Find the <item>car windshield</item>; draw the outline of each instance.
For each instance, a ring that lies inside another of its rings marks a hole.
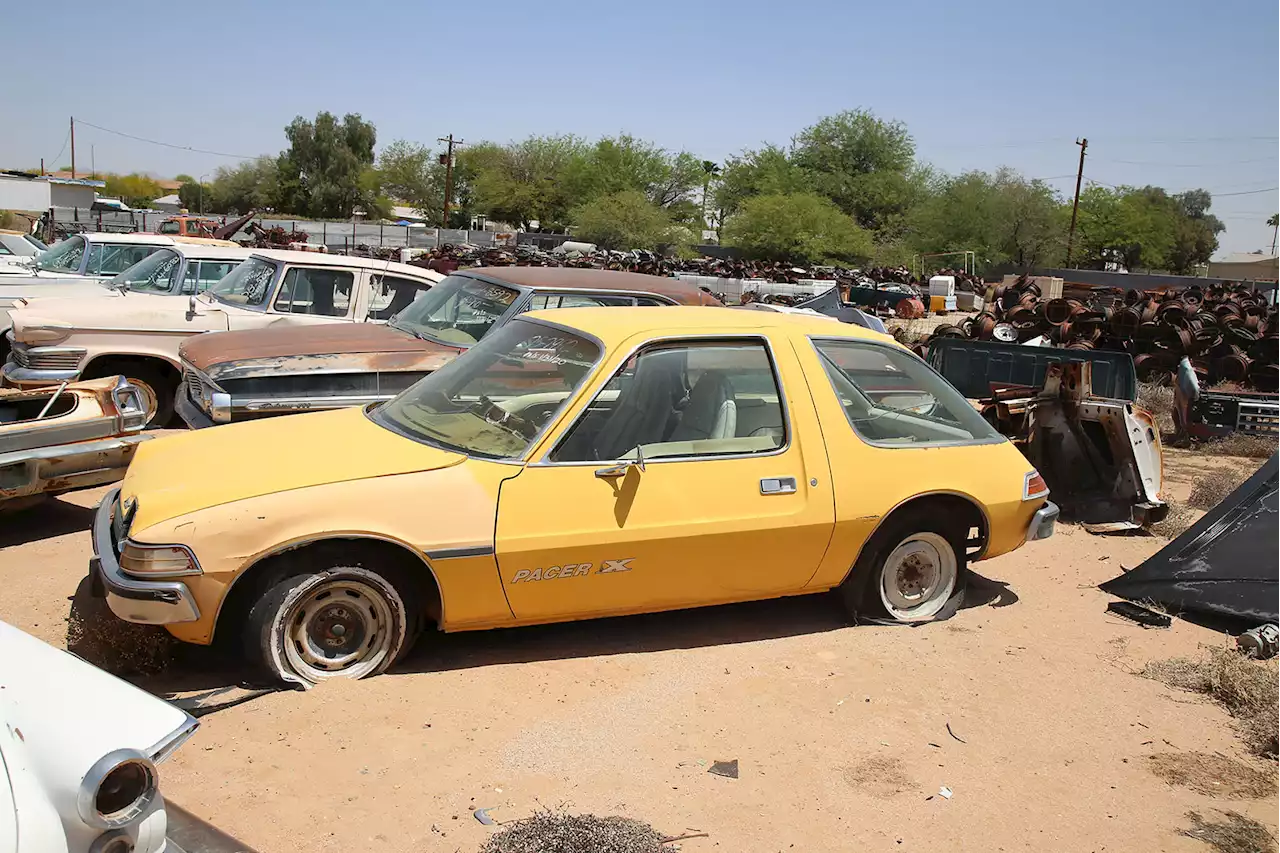
[[[516,320],[500,329],[451,363],[431,374],[374,411],[373,421],[404,436],[484,458],[521,458],[562,403],[584,382],[601,353],[599,346],[581,334],[527,320]]]
[[[163,234],[176,235],[181,233],[181,223],[176,220],[170,220],[161,223],[161,224],[157,232]]]
[[[49,248],[45,243],[31,235],[24,235],[24,239],[35,247],[38,251],[44,251]]]
[[[37,255],[35,261],[37,269],[59,272],[79,272],[86,247],[86,240],[78,235],[67,238]]]
[[[252,257],[239,265],[229,274],[212,286],[207,292],[220,301],[231,304],[249,306],[263,306],[268,302],[277,269],[276,264],[257,257]]]
[[[113,288],[124,287],[131,291],[158,293],[171,293],[181,265],[181,256],[175,251],[168,249],[162,249],[157,251],[131,266],[108,281],[107,285]]]
[[[521,294],[516,289],[460,275],[450,275],[414,301],[391,320],[390,325],[420,337],[448,344],[468,346],[477,342],[510,310]]]

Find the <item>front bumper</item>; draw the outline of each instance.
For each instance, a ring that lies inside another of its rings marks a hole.
[[[78,380],[81,374],[80,369],[44,369],[20,367],[12,361],[7,361],[0,373],[5,383],[14,387],[36,387]]]
[[[160,625],[199,621],[200,612],[193,595],[185,583],[173,580],[143,580],[125,573],[120,566],[112,527],[113,517],[118,507],[120,488],[115,488],[106,495],[96,512],[92,528],[92,535],[94,555],[90,560],[90,572],[96,590],[100,581],[109,609],[119,618],[132,623]]]
[[[216,422],[204,411],[193,402],[185,385],[179,389],[175,402],[175,411],[187,425],[193,429],[202,429],[215,426]]]
[[[1048,538],[1053,535],[1056,522],[1059,516],[1059,507],[1051,501],[1047,501],[1033,516],[1027,531],[1025,541],[1030,542]]]

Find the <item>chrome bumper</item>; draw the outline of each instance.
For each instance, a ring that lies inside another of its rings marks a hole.
[[[193,595],[185,583],[171,580],[141,580],[125,573],[119,565],[112,530],[112,519],[118,503],[120,488],[114,488],[106,495],[96,511],[92,529],[94,555],[90,560],[90,574],[97,581],[101,581],[109,609],[120,619],[133,623],[158,625],[199,621],[200,612]]]
[[[47,369],[25,368],[19,366],[12,361],[7,361],[0,373],[6,383],[15,386],[42,386],[77,380],[82,372],[78,369]]]
[[[184,384],[180,389],[175,399],[175,411],[186,424],[193,429],[201,429],[216,426],[215,422],[210,415],[198,407],[192,399]]]
[[[65,444],[0,454],[0,471],[4,471],[5,485],[0,490],[0,501],[44,493],[59,494],[116,482],[122,479],[138,445],[152,436],[144,434],[134,434],[100,440]]]
[[[1046,501],[1043,507],[1034,514],[1027,531],[1025,541],[1030,542],[1048,538],[1053,535],[1055,524],[1059,515],[1059,507],[1051,501]]]

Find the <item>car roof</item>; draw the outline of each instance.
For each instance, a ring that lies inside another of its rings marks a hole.
[[[248,258],[255,250],[239,246],[229,241],[214,241],[210,243],[193,243],[183,240],[176,243],[171,249],[186,257],[193,257],[199,259],[230,259],[243,260]]]
[[[479,275],[492,280],[523,287],[542,289],[634,292],[663,295],[686,304],[699,305],[717,305],[715,298],[701,290],[691,282],[675,278],[636,273],[583,268],[515,266],[495,266],[460,269],[456,273]]]
[[[154,245],[174,245],[174,238],[165,235],[137,232],[122,233],[118,232],[82,232],[67,237],[79,236],[90,242],[135,243]]]
[[[606,307],[545,309],[524,314],[525,318],[542,320],[581,331],[598,338],[608,347],[620,344],[635,335],[655,332],[681,334],[752,335],[762,331],[776,331],[821,337],[840,337],[899,345],[892,337],[856,325],[830,321],[827,317],[719,307],[677,306],[653,306],[628,308]]]
[[[171,237],[176,244],[181,244],[186,243],[201,246],[216,246],[241,248],[239,244],[229,240],[194,236],[166,235]]]
[[[314,252],[273,249],[254,249],[250,254],[270,260],[319,266],[330,266],[346,268],[361,268],[388,273],[405,274],[434,281],[441,281],[445,276],[423,267],[371,258]]]

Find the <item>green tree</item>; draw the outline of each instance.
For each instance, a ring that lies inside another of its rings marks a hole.
[[[384,148],[377,158],[377,193],[416,209],[421,214],[429,216],[443,208],[435,203],[442,192],[436,185],[433,167],[436,159],[431,150],[425,146],[404,140],[396,140]]]
[[[368,209],[375,204],[370,182],[363,180],[366,170],[374,164],[375,127],[357,114],[346,114],[340,122],[332,113],[321,111],[312,122],[298,115],[284,130],[290,146],[278,156],[277,167],[281,203],[291,212],[321,218],[349,218],[357,207]]]
[[[130,207],[149,208],[152,201],[165,193],[156,180],[146,175],[137,172],[126,175],[108,174],[104,176],[106,185],[103,194],[109,197],[119,198]]]
[[[640,191],[655,205],[667,209],[689,200],[693,191],[703,183],[702,162],[687,152],[672,154],[653,144],[625,134],[602,138],[571,164],[567,176],[570,191],[578,200],[587,201],[628,190]]]
[[[196,179],[191,175],[184,173],[180,173],[174,177],[174,181],[181,183],[195,182]]]
[[[740,248],[753,257],[816,264],[846,264],[861,263],[873,256],[875,249],[871,235],[831,202],[823,197],[809,193],[793,193],[756,196],[745,200],[737,213],[728,219],[724,227],[723,244]]]
[[[919,252],[974,251],[980,267],[1012,263],[1023,269],[1056,264],[1064,250],[1065,233],[1062,202],[1053,189],[1042,181],[1029,181],[1011,169],[1003,168],[993,174],[977,171],[939,180],[928,196],[918,204],[909,217],[912,244]]]
[[[738,212],[745,200],[755,196],[812,192],[813,184],[810,175],[791,160],[787,152],[778,146],[768,145],[757,151],[748,151],[739,156],[730,158],[725,163],[716,189],[715,203],[724,217]]]
[[[634,189],[627,189],[598,198],[579,207],[573,213],[575,238],[595,243],[604,249],[617,250],[666,248],[689,236],[678,228],[667,211],[656,205],[643,193]]]
[[[192,178],[184,181],[178,191],[179,196],[182,207],[190,211],[201,212],[202,202],[206,206],[211,196],[209,185],[202,186]]]
[[[926,175],[915,168],[915,142],[902,122],[882,120],[870,111],[857,109],[824,118],[801,132],[794,141],[791,161],[809,174],[817,192],[828,197],[842,210],[852,216],[865,228],[881,230],[895,226],[921,194]]]
[[[246,214],[249,210],[302,213],[298,211],[285,210],[280,198],[279,185],[277,174],[277,159],[269,156],[263,156],[251,161],[245,161],[234,167],[220,166],[206,188],[204,205],[206,212]]]
[[[580,183],[581,163],[588,148],[580,138],[570,135],[534,137],[504,146],[491,143],[483,143],[463,149],[458,163],[468,174],[459,175],[470,194],[470,203],[491,219],[523,227],[536,220],[543,229],[561,227],[568,223],[571,209],[586,199],[574,195],[574,186]]]

